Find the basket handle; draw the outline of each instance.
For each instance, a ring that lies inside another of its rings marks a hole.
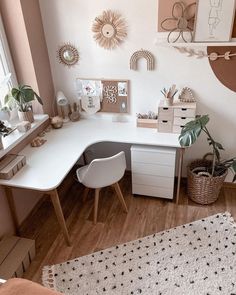
[[[211,156],[213,161],[213,153],[207,153],[203,156],[203,160],[207,160],[207,157]]]

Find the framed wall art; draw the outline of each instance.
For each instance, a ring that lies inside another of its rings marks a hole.
[[[227,42],[231,40],[234,21],[235,11],[235,0],[199,0],[198,2],[196,16],[195,27],[194,42]]]

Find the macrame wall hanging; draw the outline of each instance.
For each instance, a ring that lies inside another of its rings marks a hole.
[[[103,11],[102,15],[99,16],[95,18],[92,28],[92,30],[94,34],[94,38],[97,43],[102,47],[106,49],[114,49],[120,45],[123,42],[127,35],[127,29],[126,22],[122,15],[116,12],[109,10],[105,11]]]
[[[146,59],[147,63],[147,70],[149,71],[153,71],[155,68],[155,59],[153,54],[149,51],[141,49],[141,50],[134,52],[132,56],[131,55],[130,64],[130,69],[133,70],[137,71],[138,67],[138,63],[139,59],[143,58]]]
[[[232,52],[228,50],[224,53],[220,53],[214,52],[208,53],[202,50],[197,50],[192,48],[186,47],[179,47],[175,46],[174,48],[180,52],[180,53],[187,54],[188,57],[193,57],[202,58],[206,57],[210,59],[211,61],[215,61],[222,58],[226,60],[227,61],[231,60],[232,57],[236,57],[236,52]]]

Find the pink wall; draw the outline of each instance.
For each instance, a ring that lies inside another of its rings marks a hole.
[[[46,44],[44,34],[38,0],[0,0],[0,9],[13,61],[17,78],[19,83],[29,84],[42,98],[44,102],[44,113],[52,114],[52,103],[54,99],[54,89]],[[19,222],[22,222],[33,208],[40,198],[41,194],[34,192],[14,189],[14,195]],[[13,232],[13,226],[10,214],[3,190],[0,190],[0,239],[4,234],[9,234]],[[41,106],[36,102],[34,106],[34,111],[38,113],[43,111]]]
[[[33,65],[35,70],[36,78],[40,95],[43,99],[44,103],[43,108],[45,113],[52,115],[53,114],[52,105],[52,100],[54,100],[54,89],[48,53],[45,37],[43,27],[40,9],[38,0],[21,0],[21,4],[27,35],[32,57]]]

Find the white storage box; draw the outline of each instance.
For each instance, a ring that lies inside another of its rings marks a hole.
[[[173,199],[174,187],[175,168],[176,156],[176,148],[158,147],[143,146],[137,145],[131,146],[132,183],[132,190],[133,194],[143,195],[164,198]]]

